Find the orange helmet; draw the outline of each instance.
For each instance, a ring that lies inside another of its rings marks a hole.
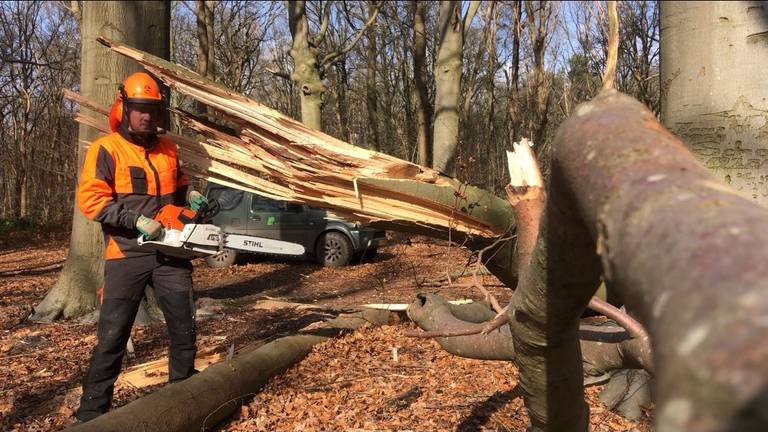
[[[117,132],[123,122],[124,104],[161,104],[164,99],[157,81],[148,74],[144,72],[138,72],[128,76],[119,87],[119,93],[114,102],[110,110],[109,117],[109,125],[112,132]]]
[[[162,102],[162,95],[158,83],[148,74],[144,72],[137,72],[127,77],[120,86],[121,95],[125,102],[134,103],[158,103]]]

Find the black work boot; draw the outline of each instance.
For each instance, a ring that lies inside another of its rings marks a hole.
[[[122,359],[125,352],[126,345],[139,304],[139,300],[123,299],[105,299],[101,306],[97,331],[98,342],[93,352],[89,369],[83,384],[83,393],[76,417],[83,422],[91,420],[96,417],[105,413],[111,406],[114,384],[120,372]]]
[[[169,355],[169,382],[179,381],[187,378],[197,372],[194,368],[194,361],[196,353],[196,336],[194,316],[194,307],[191,291],[176,291],[158,297],[158,301],[164,314],[170,340]]]

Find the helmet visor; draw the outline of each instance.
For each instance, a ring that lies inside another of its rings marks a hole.
[[[153,134],[157,133],[157,127],[161,124],[162,106],[158,101],[139,100],[139,101],[128,99],[125,105],[129,129],[132,132],[142,134]]]

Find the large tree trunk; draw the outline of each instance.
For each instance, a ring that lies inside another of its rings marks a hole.
[[[462,2],[457,0],[449,0],[440,3],[437,32],[439,32],[440,42],[435,68],[436,91],[435,104],[435,114],[433,134],[433,168],[441,172],[452,175],[455,169],[455,156],[459,135],[459,102],[461,91],[462,67],[462,60],[465,30],[469,26],[478,6],[478,2],[469,3],[467,14],[462,16],[461,10]]]
[[[764,79],[768,57],[768,7],[764,2],[736,1],[732,2],[660,2],[662,23],[661,27],[662,121],[674,133],[679,136],[705,166],[717,172],[718,176],[744,195],[768,206],[768,183],[764,180],[768,173],[768,81]]]
[[[308,126],[321,131],[321,114],[322,100],[325,88],[321,78],[317,62],[317,50],[310,45],[310,36],[304,0],[292,0],[288,2],[289,25],[292,36],[292,45],[290,53],[294,63],[294,67],[291,79],[298,84],[300,91],[302,122]]]
[[[129,73],[140,70],[140,66],[131,60],[113,53],[96,42],[96,36],[107,36],[145,49],[163,58],[169,58],[169,46],[170,1],[139,1],[135,2],[83,2],[81,29],[82,44],[81,90],[85,96],[108,107],[114,99],[120,83]],[[43,300],[35,309],[34,319],[47,320],[79,317],[92,311],[97,307],[96,291],[103,283],[103,238],[98,224],[87,221],[75,206],[69,254],[58,280]],[[101,134],[89,126],[81,125],[79,131],[78,166],[82,166],[82,160],[88,144]]]
[[[576,109],[574,116],[562,125],[553,145],[552,174],[549,185],[547,210],[541,221],[542,230],[528,271],[521,277],[510,314],[521,381],[534,425],[542,430],[586,430],[586,410],[580,418],[577,409],[584,409],[576,320],[594,292],[601,268],[607,284],[616,289],[650,332],[655,356],[657,421],[658,431],[761,431],[768,420],[764,409],[768,384],[768,352],[763,324],[748,318],[768,315],[768,268],[760,263],[768,259],[765,246],[768,242],[768,211],[735,193],[696,161],[681,142],[659,125],[653,113],[636,100],[609,90]]]
[[[429,97],[427,80],[426,57],[425,12],[425,1],[414,1],[412,7],[414,18],[414,44],[413,48],[414,76],[417,106],[417,135],[418,163],[422,166],[431,166],[432,156],[432,129],[431,125],[433,110]]]

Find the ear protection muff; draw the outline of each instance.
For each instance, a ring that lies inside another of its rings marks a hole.
[[[117,96],[109,112],[109,124],[111,132],[117,132],[119,129],[123,120],[123,100],[121,96]]]

